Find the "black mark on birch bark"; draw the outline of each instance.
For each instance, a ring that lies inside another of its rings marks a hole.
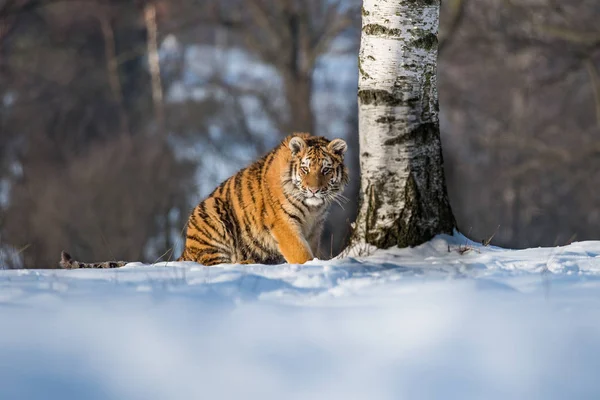
[[[397,28],[388,28],[382,25],[376,24],[368,24],[363,27],[363,31],[368,35],[376,35],[395,36],[395,37],[400,36],[401,30]]]
[[[436,47],[437,47],[438,43],[438,39],[437,36],[431,33],[428,33],[412,41],[411,43],[413,46],[427,50],[431,50]]]
[[[366,105],[382,105],[397,106],[402,104],[401,99],[395,96],[391,93],[387,91],[383,90],[359,90],[358,94],[361,104]]]
[[[437,136],[439,135],[439,128],[437,124],[431,123],[423,123],[425,124],[420,124],[408,133],[406,134],[400,134],[392,138],[386,140],[383,144],[387,146],[391,146],[396,145],[403,144],[409,141],[413,142],[418,145],[423,145],[428,144],[433,142],[431,141],[437,140]]]
[[[365,222],[365,240],[370,243],[375,242],[377,237],[379,234],[377,227],[378,212],[381,206],[380,194],[383,187],[383,183],[378,183],[376,188],[374,184],[369,184],[366,192],[368,196],[367,208]]]
[[[397,119],[393,116],[384,116],[376,119],[376,122],[379,123],[383,123],[388,124],[396,121]]]
[[[363,78],[370,78],[370,76],[362,67],[362,61],[360,56],[358,59],[358,67],[359,71]]]
[[[404,0],[404,3],[409,5],[412,6],[428,6],[435,5],[439,4],[440,0]]]

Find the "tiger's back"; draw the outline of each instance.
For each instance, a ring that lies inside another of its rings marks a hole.
[[[204,200],[195,207],[188,220],[184,250],[178,261],[193,261],[207,266],[228,263],[251,263],[274,264],[285,262],[294,263],[304,263],[317,255],[320,238],[329,205],[340,196],[348,180],[348,173],[343,161],[347,143],[340,139],[329,140],[303,133],[289,136],[278,146],[262,158],[237,173],[222,183]]]

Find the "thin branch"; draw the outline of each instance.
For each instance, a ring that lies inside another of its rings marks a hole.
[[[329,7],[329,8],[324,21],[323,22],[324,29],[319,34],[314,36],[311,40],[311,48],[308,55],[307,54],[308,63],[312,68],[318,57],[326,53],[332,41],[345,31],[352,26],[353,22],[350,11],[345,13],[340,13],[338,9],[333,7]]]
[[[284,41],[289,34],[289,33],[285,28],[285,21],[282,21],[282,15],[278,15],[273,19],[272,11],[261,2],[261,0],[247,0],[246,3],[252,19],[255,24],[267,32],[266,36],[270,42],[270,47],[278,49],[282,47],[282,37]],[[279,22],[279,26],[272,21],[274,20]]]
[[[211,82],[215,86],[222,88],[235,97],[250,96],[256,99],[260,103],[262,110],[268,117],[271,122],[276,126],[279,131],[285,131],[286,123],[288,121],[283,120],[281,111],[277,109],[273,105],[273,97],[269,92],[259,88],[244,88],[229,84],[215,76]]]
[[[555,38],[567,41],[573,43],[585,45],[590,45],[594,46],[600,43],[600,32],[580,32],[565,28],[547,25],[543,25],[538,27],[538,31],[544,34],[546,34]]]

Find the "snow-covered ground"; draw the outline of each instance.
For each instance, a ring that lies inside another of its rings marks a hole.
[[[0,271],[0,399],[352,399],[600,399],[600,242],[582,242],[563,247],[514,251],[478,245],[459,235],[439,237],[415,249],[380,251],[368,257],[312,262],[305,265],[204,267],[191,263],[164,263],[153,266],[131,264],[119,270],[27,271]]]

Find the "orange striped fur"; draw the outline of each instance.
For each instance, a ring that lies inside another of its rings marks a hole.
[[[177,261],[193,261],[207,266],[226,263],[252,263],[273,264],[285,262],[301,264],[317,256],[318,246],[325,218],[330,204],[338,199],[348,181],[348,172],[343,160],[347,145],[342,139],[330,140],[305,133],[298,133],[288,137],[264,157],[238,172],[220,185],[203,201],[194,208],[188,221],[184,252]],[[60,265],[64,268],[107,268],[123,265],[115,262],[89,264],[63,258]]]

